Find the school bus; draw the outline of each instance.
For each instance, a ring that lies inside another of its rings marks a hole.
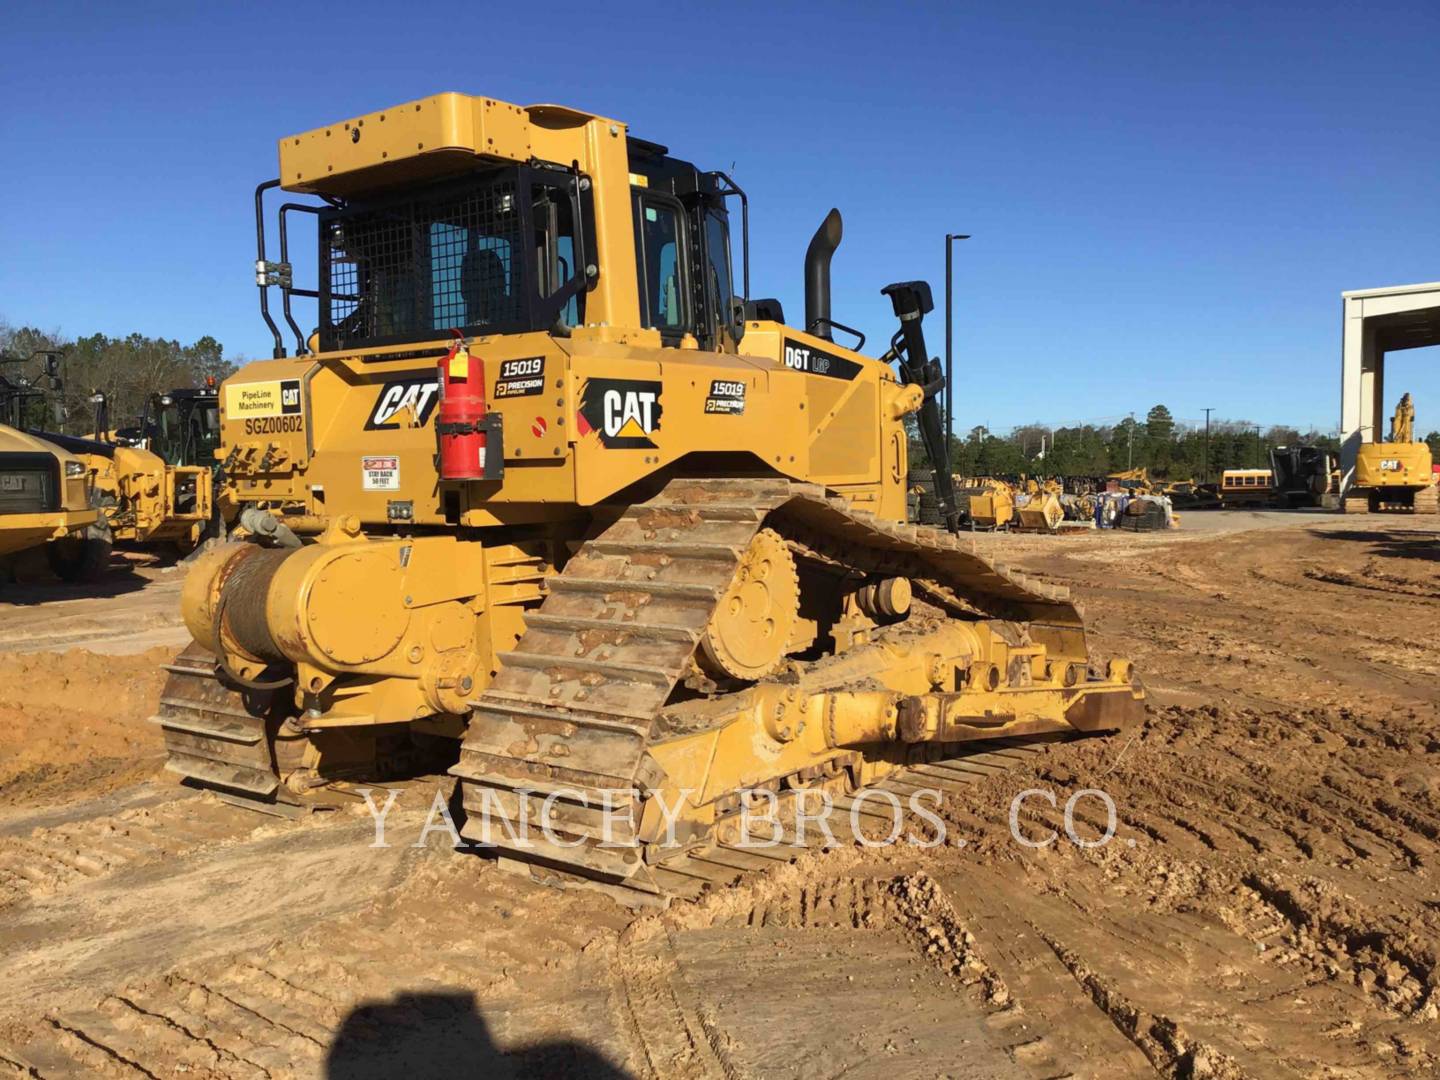
[[[1266,505],[1273,502],[1276,494],[1273,475],[1271,469],[1227,469],[1222,472],[1220,491],[1222,502],[1226,507]]]

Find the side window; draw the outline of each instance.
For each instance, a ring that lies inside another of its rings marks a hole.
[[[532,208],[539,277],[539,293],[542,298],[551,296],[571,282],[578,271],[576,264],[576,229],[572,202],[562,191],[547,186],[536,184]],[[569,326],[576,326],[580,320],[579,295],[569,298],[559,316]]]
[[[679,335],[689,331],[688,294],[685,285],[683,220],[681,207],[672,200],[642,193],[637,199],[637,268],[645,325],[667,335]]]
[[[556,261],[558,270],[556,287],[568,283],[575,273],[575,244],[573,232],[560,235],[556,250]],[[562,317],[567,325],[574,326],[579,322],[578,309],[579,299],[578,295],[570,298],[566,304]]]
[[[725,216],[712,210],[705,213],[705,239],[706,249],[705,274],[705,292],[712,314],[712,319],[721,333],[729,325],[733,295],[728,226]]]

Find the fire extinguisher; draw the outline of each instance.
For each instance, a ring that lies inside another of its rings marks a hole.
[[[456,340],[449,352],[439,363],[441,397],[436,428],[439,452],[439,473],[442,480],[481,480],[493,475],[495,470],[487,471],[487,435],[484,363],[470,354],[467,340],[456,331]]]

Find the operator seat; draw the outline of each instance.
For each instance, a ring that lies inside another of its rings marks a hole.
[[[465,307],[465,325],[505,324],[515,318],[515,299],[509,287],[505,263],[496,251],[486,248],[467,251],[462,263],[460,288]]]

